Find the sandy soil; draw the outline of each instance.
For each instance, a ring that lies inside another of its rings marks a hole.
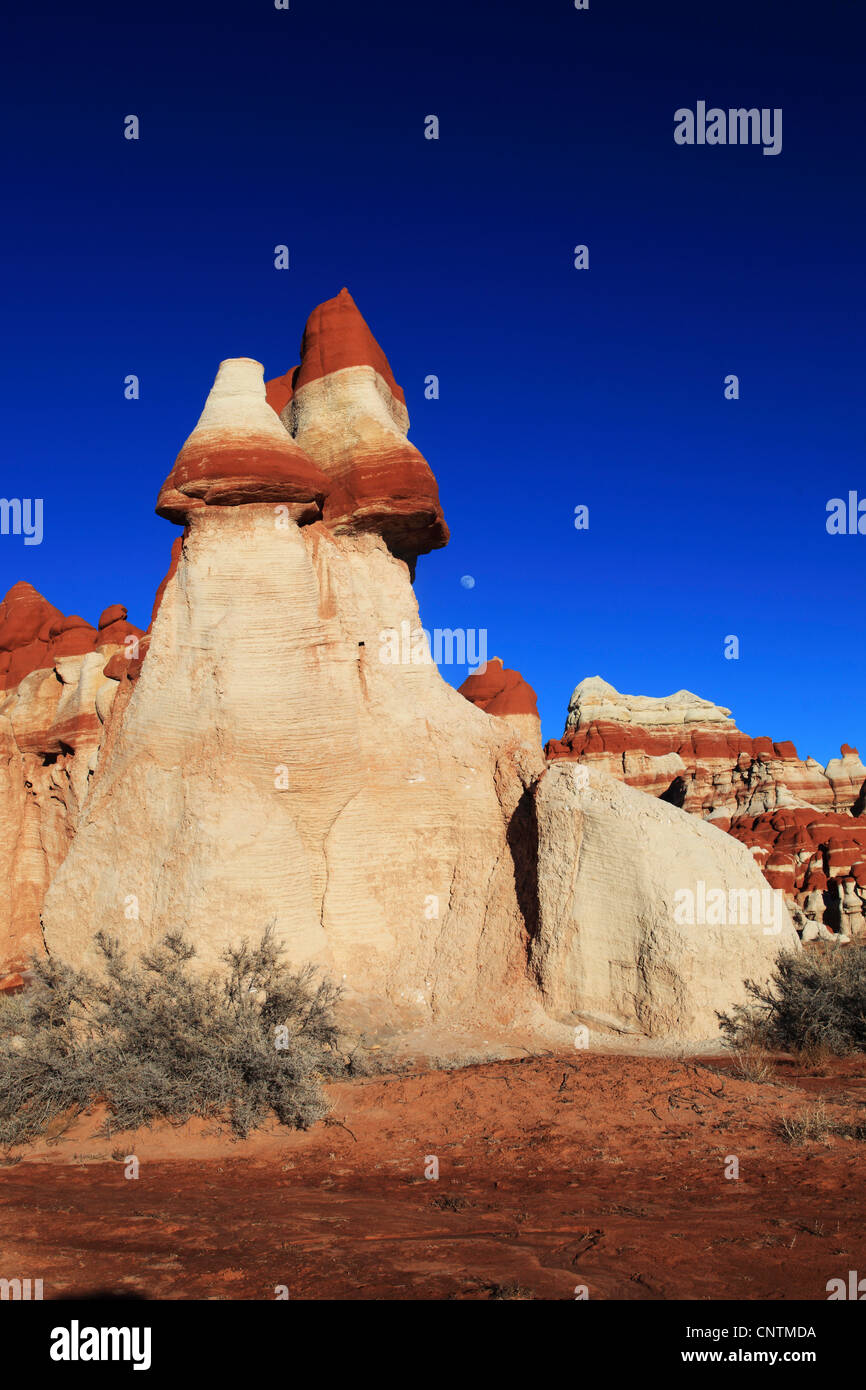
[[[406,1299],[574,1298],[579,1285],[594,1299],[826,1299],[826,1280],[866,1268],[866,1195],[863,1140],[835,1137],[793,1145],[778,1134],[779,1122],[824,1098],[828,1115],[861,1125],[866,1121],[866,1065],[861,1058],[806,1070],[789,1059],[776,1059],[773,1080],[754,1084],[734,1076],[729,1061],[570,1053],[566,1055],[490,1062],[460,1069],[388,1075],[331,1086],[332,1117],[309,1133],[262,1132],[243,1142],[200,1124],[98,1138],[98,1115],[81,1118],[65,1136],[0,1161],[0,1276],[43,1277],[46,1298],[120,1290],[158,1299],[262,1299],[284,1284],[291,1298]],[[139,1178],[126,1178],[126,1155],[139,1157]],[[739,1179],[725,1178],[730,1155],[739,1160]],[[425,1177],[430,1155],[438,1158],[439,1180]]]

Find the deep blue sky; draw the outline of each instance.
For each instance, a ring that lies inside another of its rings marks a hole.
[[[6,21],[3,46],[3,496],[44,497],[46,537],[39,548],[0,536],[0,592],[25,577],[62,609],[90,619],[118,600],[143,627],[176,530],[152,513],[158,488],[198,415],[221,358],[254,355],[272,376],[292,366],[309,309],[348,285],[406,389],[414,441],[434,467],[453,539],[447,549],[420,560],[416,587],[426,627],[487,627],[490,647],[537,687],[546,737],[560,734],[572,686],[597,672],[626,692],[661,694],[684,687],[732,707],[743,730],[788,739],[825,762],[843,739],[865,746],[864,536],[827,536],[826,500],[865,487],[863,382],[864,218],[863,22],[859,0],[733,0],[715,6],[690,0],[592,0],[584,13],[567,0],[437,0],[437,4],[294,0],[286,13],[265,0],[195,3],[90,6],[89,15],[53,2]],[[783,153],[770,158],[754,147],[683,148],[673,143],[674,110],[704,100],[716,106],[783,107]],[[573,269],[574,244],[590,245],[590,271]],[[122,399],[126,374],[141,376],[141,400]],[[275,244],[290,245],[292,269],[273,269]],[[141,140],[123,139],[123,116],[140,116]],[[740,401],[723,399],[725,374],[740,375]],[[590,505],[590,531],[574,530],[574,506]],[[424,116],[440,116],[441,140],[423,139]],[[740,636],[740,660],[723,659],[724,636]],[[424,400],[426,374],[440,376],[441,399]]]

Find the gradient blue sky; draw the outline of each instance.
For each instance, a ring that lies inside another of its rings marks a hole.
[[[866,745],[863,575],[866,537],[826,534],[826,500],[865,487],[863,390],[864,211],[863,18],[856,0],[735,0],[714,7],[689,0],[593,0],[585,13],[566,0],[403,3],[293,0],[288,13],[263,0],[200,4],[92,5],[86,18],[55,2],[6,19],[3,49],[4,265],[3,496],[45,498],[43,545],[0,536],[0,590],[25,577],[62,609],[94,621],[104,606],[121,600],[145,627],[176,529],[152,513],[158,488],[198,415],[221,358],[250,354],[273,376],[293,366],[306,314],[347,284],[387,353],[410,406],[413,439],[435,469],[452,538],[448,549],[420,559],[416,587],[425,626],[487,628],[490,648],[537,687],[546,738],[560,734],[572,686],[597,672],[626,692],[662,694],[684,687],[731,707],[744,731],[789,739],[824,762],[844,740]],[[783,153],[770,158],[754,147],[683,148],[673,143],[674,111],[702,99],[716,106],[783,107]],[[574,244],[589,244],[590,271],[573,269]],[[291,270],[273,269],[275,244],[290,245]],[[740,375],[740,401],[723,399],[725,374]],[[140,375],[141,400],[123,400],[126,374]],[[122,138],[127,113],[141,117],[140,141]],[[740,636],[740,660],[723,659],[724,636]],[[440,116],[440,141],[422,138],[427,114]],[[426,374],[440,376],[441,399],[424,400]],[[589,505],[590,530],[574,530],[574,508]]]

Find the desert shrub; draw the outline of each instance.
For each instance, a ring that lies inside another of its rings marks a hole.
[[[142,956],[130,960],[117,942],[100,933],[95,939],[105,967],[94,975],[51,957],[31,961],[31,988],[0,1002],[0,1144],[12,1145],[32,1139],[63,1118],[67,1122],[97,1102],[107,1106],[107,1129],[132,1129],[161,1119],[181,1123],[195,1116],[222,1120],[243,1137],[273,1114],[285,1126],[306,1128],[328,1112],[320,1081],[345,1071],[333,1014],[339,991],[310,967],[291,972],[269,927],[257,945],[242,944],[225,950],[223,971],[206,975],[189,969],[196,951],[180,934],[171,934]]]
[[[488,1297],[493,1301],[531,1301],[536,1297],[532,1291],[514,1281],[507,1284],[492,1284],[487,1286]]]
[[[734,1075],[742,1080],[754,1083],[763,1083],[775,1078],[775,1068],[771,1059],[763,1049],[750,1044],[749,1046],[739,1047],[734,1051],[732,1071]]]
[[[811,1054],[843,1055],[866,1050],[866,949],[836,947],[830,949],[780,954],[768,985],[746,981],[750,1002],[718,1015],[723,1033],[734,1048],[762,1048]]]
[[[798,1114],[784,1117],[778,1121],[777,1129],[780,1136],[793,1145],[799,1145],[826,1139],[829,1135],[861,1141],[866,1141],[866,1125],[830,1117],[823,1100],[818,1100],[814,1105],[801,1110]]]

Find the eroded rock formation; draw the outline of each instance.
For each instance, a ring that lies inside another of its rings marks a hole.
[[[531,742],[541,745],[541,722],[538,714],[536,693],[519,672],[505,668],[500,657],[493,657],[485,663],[485,670],[469,675],[459,688],[459,692],[474,705],[487,713],[507,720]]]
[[[321,515],[321,505],[329,489],[328,480],[279,422],[266,400],[261,363],[242,357],[222,363],[198,423],[181,450],[159,496],[156,511],[167,519],[183,524],[206,506],[229,506],[247,502],[282,503],[285,513],[300,522],[317,520]]]
[[[383,1025],[430,1019],[434,1011],[469,1023],[491,1017],[505,1027],[516,1008],[526,943],[506,834],[512,814],[543,763],[518,737],[470,706],[429,666],[383,664],[378,658],[378,632],[419,618],[406,568],[376,535],[336,536],[322,524],[278,526],[273,505],[248,504],[196,512],[154,624],[150,646],[112,750],[90,796],[87,818],[44,900],[45,932],[52,949],[82,957],[95,921],[142,944],[182,923],[209,965],[243,925],[252,932],[272,921],[294,959],[320,962]]]
[[[444,1028],[507,1036],[517,1025],[563,1039],[578,1016],[671,1039],[715,1031],[714,1011],[744,998],[744,975],[766,980],[779,948],[799,946],[786,912],[771,933],[759,919],[728,927],[708,918],[685,930],[671,915],[678,893],[750,891],[763,881],[747,851],[672,805],[663,806],[602,777],[572,766],[544,768],[534,691],[497,659],[456,692],[429,662],[380,660],[380,633],[421,628],[411,579],[416,557],[448,540],[435,479],[406,436],[406,405],[381,351],[346,291],[312,313],[303,339],[300,367],[265,385],[261,366],[247,357],[223,363],[203,412],[158,496],[159,514],[183,526],[146,635],[126,631],[123,609],[106,609],[96,630],[43,609],[38,595],[13,592],[4,613],[7,692],[0,713],[8,739],[2,807],[14,829],[12,874],[31,936],[40,906],[46,949],[82,962],[100,927],[138,951],[170,929],[184,929],[204,966],[215,965],[225,945],[273,924],[294,963],[316,962],[344,986],[346,1012],[376,1029]],[[7,966],[19,930],[0,923]],[[834,782],[847,797],[854,779],[846,765]],[[30,756],[46,783],[33,800]]]
[[[770,953],[791,942],[793,931],[781,898],[775,898],[747,850],[710,824],[628,786],[596,768],[586,768],[569,760],[550,763],[538,786],[536,801],[539,836],[539,929],[532,945],[532,960],[548,1009],[562,1017],[570,1014],[623,1031],[659,1037],[680,1035],[683,1019],[690,1019],[690,1030],[707,1037],[716,1031],[720,980],[731,981],[731,959],[746,976],[762,976]]]
[[[105,720],[109,714],[118,683],[105,677],[103,668],[115,657],[131,649],[127,639],[141,637],[140,631],[128,622],[126,608],[116,604],[104,611],[96,629],[78,617],[66,618],[28,584],[18,583],[0,603],[0,644],[4,687],[0,693],[0,871],[7,889],[0,901],[0,969],[23,964],[31,951],[41,945],[39,916],[47,886],[69,849],[94,772]]]
[[[839,758],[822,767],[814,758],[800,759],[794,744],[741,733],[728,710],[685,691],[661,698],[623,695],[597,676],[583,680],[572,694],[563,738],[547,745],[550,760],[570,759],[601,769],[635,787],[712,822],[748,846],[770,884],[785,891],[795,921],[805,940],[832,935],[857,935],[866,931],[866,770],[856,750],[844,744]]]
[[[329,478],[331,486],[324,508],[324,523],[338,534],[372,533],[381,536],[395,554],[413,564],[416,556],[446,545],[449,533],[441,509],[436,481],[426,461],[406,437],[410,425],[403,392],[397,384],[385,356],[346,288],[313,311],[303,334],[300,366],[289,375],[268,382],[268,399],[293,437]]]

